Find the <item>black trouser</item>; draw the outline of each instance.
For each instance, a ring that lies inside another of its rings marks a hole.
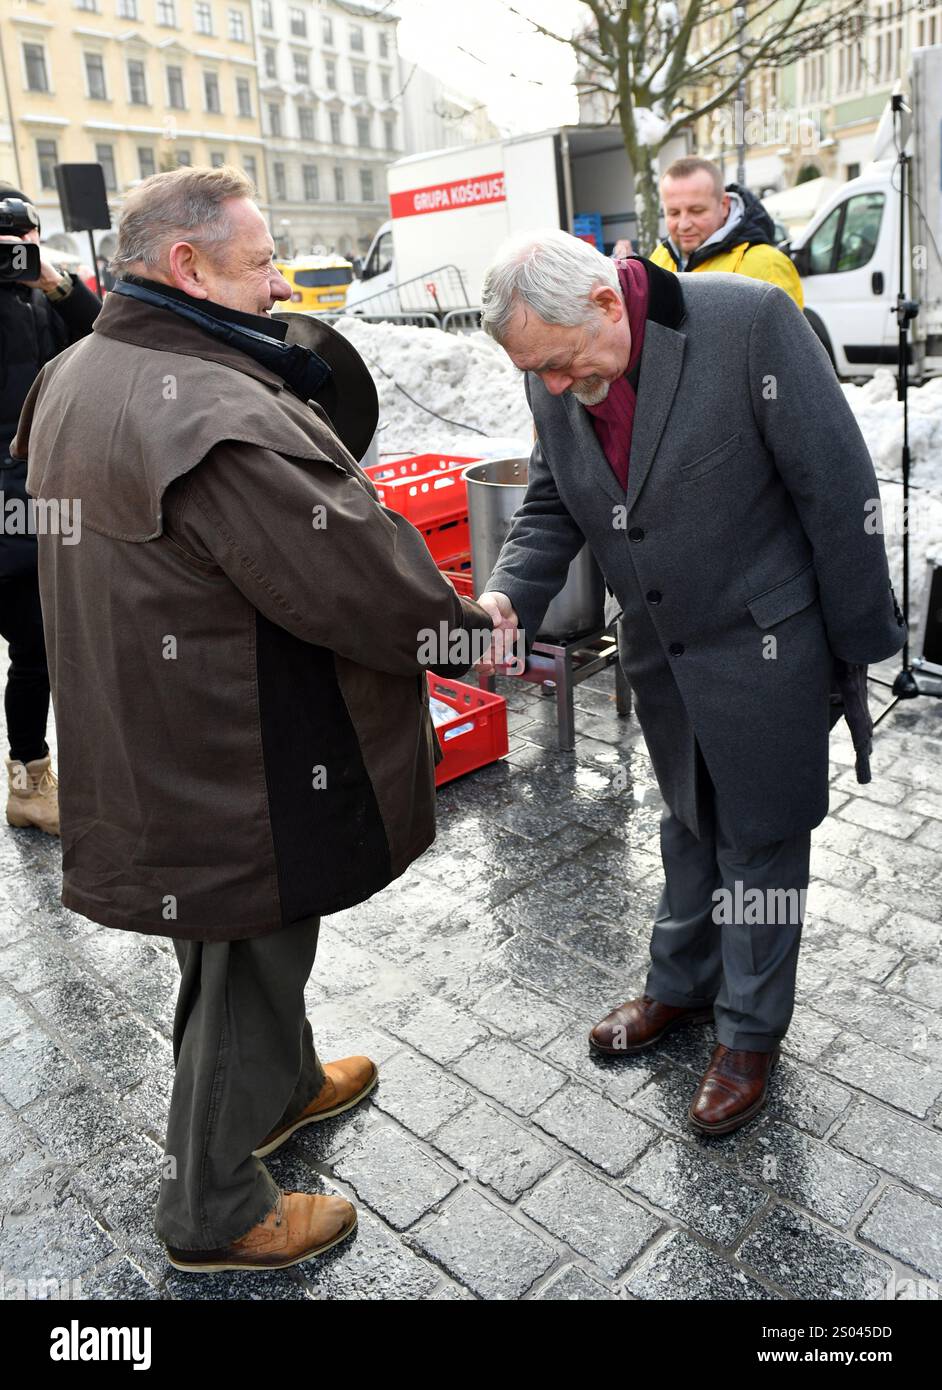
[[[182,1249],[215,1250],[242,1236],[275,1206],[280,1188],[254,1152],[273,1129],[294,1121],[319,1092],[326,1079],[305,1013],[304,991],[315,957],[321,919],[315,916],[256,938],[217,942],[173,939],[181,974],[173,1031],[175,1077],[169,1111],[165,1159],[156,1215],[156,1233],[166,1244]]]
[[[49,751],[45,738],[49,707],[50,691],[38,581],[36,572],[0,580],[0,635],[8,642],[10,662],[4,698],[10,757],[25,763],[45,757]]]

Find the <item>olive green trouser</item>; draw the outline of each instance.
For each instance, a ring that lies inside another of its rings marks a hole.
[[[258,938],[217,942],[173,939],[181,974],[173,1031],[175,1074],[168,1121],[165,1155],[154,1228],[164,1244],[187,1250],[218,1250],[246,1233],[274,1207],[280,1189],[263,1163],[252,1154],[274,1128],[295,1119],[320,1090],[325,1079],[305,1012],[304,989],[314,962],[321,918],[312,917]]]

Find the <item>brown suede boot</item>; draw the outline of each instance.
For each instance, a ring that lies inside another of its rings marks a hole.
[[[175,1268],[189,1272],[216,1272],[226,1270],[264,1270],[285,1268],[326,1251],[351,1234],[357,1223],[356,1209],[345,1198],[288,1191],[281,1192],[274,1208],[243,1236],[221,1249],[197,1251],[167,1246],[168,1259]]]
[[[325,1064],[324,1069],[326,1079],[319,1093],[296,1119],[273,1130],[253,1153],[255,1157],[264,1157],[279,1147],[300,1128],[338,1114],[354,1106],[374,1088],[378,1079],[378,1068],[368,1057],[358,1055]]]
[[[715,1135],[726,1134],[738,1128],[759,1112],[766,1102],[769,1078],[780,1056],[780,1048],[777,1044],[772,1051],[732,1050],[718,1043],[689,1109],[688,1116],[692,1127],[701,1133]]]
[[[6,812],[8,824],[18,828],[33,827],[53,835],[60,835],[57,775],[52,771],[50,755],[25,763],[7,758],[9,793]]]
[[[712,1020],[713,1006],[692,1008],[673,1006],[661,1003],[644,994],[617,1007],[596,1024],[589,1034],[590,1045],[597,1051],[612,1055],[624,1055],[639,1052],[654,1045],[669,1031],[684,1024]]]

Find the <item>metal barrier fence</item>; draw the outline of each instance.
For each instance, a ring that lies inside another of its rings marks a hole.
[[[440,324],[436,315],[430,312],[406,312],[369,314],[345,311],[333,311],[311,315],[321,320],[331,322],[347,317],[369,322],[383,322],[401,325],[438,328]]]
[[[442,329],[447,332],[458,333],[466,333],[476,331],[480,328],[481,309],[472,307],[448,311],[443,317],[441,324]]]

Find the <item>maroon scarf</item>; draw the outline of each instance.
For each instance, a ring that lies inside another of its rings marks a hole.
[[[628,470],[636,395],[627,375],[640,359],[648,304],[648,283],[646,271],[640,260],[634,259],[615,261],[626,302],[631,340],[630,357],[625,374],[612,383],[606,399],[598,405],[584,407],[592,415],[595,432],[623,492],[627,492]]]

